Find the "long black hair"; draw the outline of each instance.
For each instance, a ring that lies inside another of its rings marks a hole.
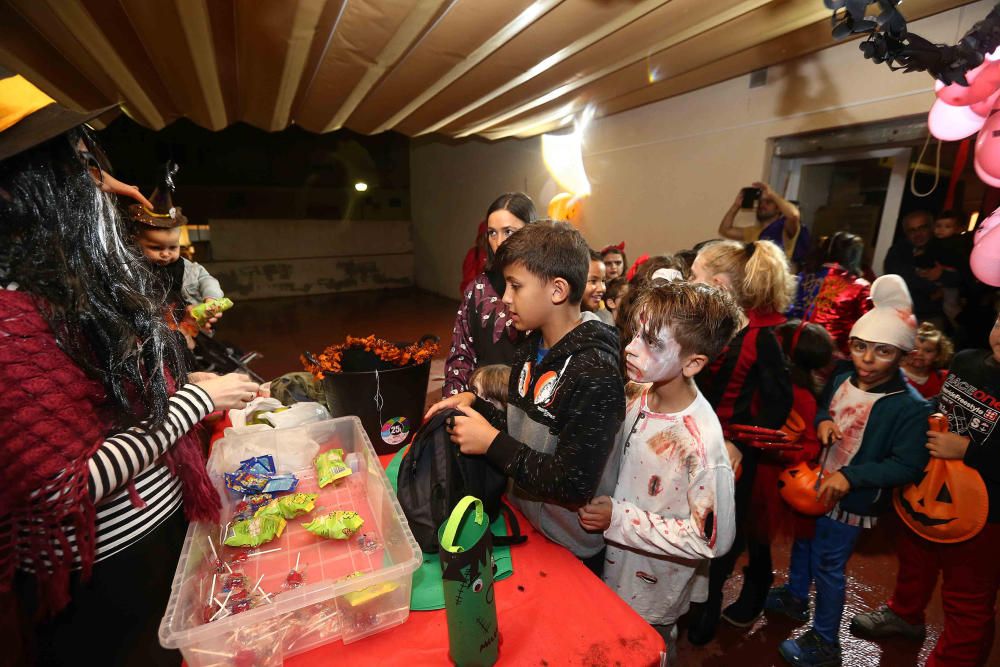
[[[80,156],[77,147],[82,141],[92,155],[102,156],[91,133],[82,126],[0,162],[0,281],[17,283],[20,290],[34,295],[61,348],[91,377],[102,382],[118,418],[116,426],[126,426],[144,418],[157,425],[164,421],[168,406],[166,367],[179,384],[186,379],[179,343],[164,321],[166,290],[147,267],[137,248],[129,242],[127,231],[111,199],[97,187],[91,173],[100,174]]]
[[[536,222],[538,218],[533,201],[528,195],[521,192],[509,192],[501,195],[494,200],[488,208],[486,215],[487,222],[491,214],[499,210],[506,210],[527,225]],[[493,251],[488,242],[485,244],[487,255],[487,267],[492,268],[495,259]],[[487,227],[484,233],[488,236],[489,232]]]
[[[777,326],[775,331],[784,352],[790,362],[790,375],[793,384],[808,390],[818,397],[819,388],[814,380],[814,372],[822,370],[832,362],[835,347],[831,335],[821,326],[814,323],[805,323],[797,319],[791,319]]]
[[[824,243],[824,261],[828,263],[837,263],[852,275],[859,276],[862,270],[861,265],[864,248],[864,242],[862,238],[854,234],[844,231],[838,231],[831,235]]]

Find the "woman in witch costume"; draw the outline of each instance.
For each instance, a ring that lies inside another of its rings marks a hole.
[[[528,196],[522,193],[505,193],[496,199],[488,208],[486,236],[488,261],[487,269],[468,285],[455,321],[451,348],[445,364],[445,378],[442,394],[447,397],[471,390],[469,384],[473,372],[477,367],[494,364],[511,365],[515,347],[526,335],[517,331],[502,299],[505,289],[505,278],[492,265],[497,248],[513,233],[536,220],[534,204]]]
[[[82,114],[63,108],[21,77],[0,73],[0,288],[0,488],[0,635],[6,639],[3,656],[17,664],[177,664],[178,655],[160,648],[156,635],[185,531],[185,519],[218,520],[219,499],[206,474],[202,452],[189,430],[212,410],[244,406],[259,389],[243,375],[187,377],[177,345],[161,317],[165,296],[127,237],[108,192],[135,195],[135,189],[113,180],[85,123],[112,107]]]

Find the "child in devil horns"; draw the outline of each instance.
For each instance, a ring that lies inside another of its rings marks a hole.
[[[854,371],[837,375],[828,383],[821,398],[816,422],[818,438],[827,448],[821,456],[821,480],[817,493],[818,499],[833,509],[816,520],[814,537],[794,541],[787,586],[773,591],[768,601],[807,614],[809,588],[815,582],[816,596],[812,627],[800,637],[783,641],[778,650],[788,663],[810,667],[839,665],[842,657],[838,635],[846,594],[846,566],[862,529],[875,526],[877,515],[889,500],[892,488],[918,480],[928,460],[925,432],[930,405],[906,383],[899,368],[901,360],[915,345],[916,323],[907,286],[898,275],[889,274],[874,281],[871,291],[873,308],[856,322],[848,338]]]
[[[622,450],[621,467],[613,496],[599,496],[578,511],[581,525],[589,531],[601,531],[608,542],[604,574],[605,582],[664,637],[671,657],[676,650],[676,620],[687,611],[700,564],[728,550],[734,535],[733,474],[718,417],[692,378],[728,344],[743,319],[738,307],[726,292],[708,286],[656,279],[640,292],[635,304],[634,336],[626,348],[630,400],[616,447]]]
[[[993,642],[996,599],[1000,582],[1000,457],[1000,321],[998,317],[989,335],[990,350],[966,350],[955,356],[938,399],[938,409],[948,416],[949,432],[928,431],[926,447],[934,458],[959,459],[979,473],[985,483],[989,499],[988,521],[980,533],[967,540],[949,544],[930,542],[903,526],[897,545],[899,564],[896,587],[891,599],[879,610],[854,616],[851,631],[868,639],[900,636],[919,641],[924,635],[924,612],[942,572],[941,595],[945,614],[944,629],[926,663],[929,667],[986,665]]]
[[[784,315],[794,292],[794,279],[790,272],[784,251],[768,240],[746,244],[730,241],[721,241],[702,246],[691,268],[691,281],[721,287],[731,293],[743,311],[744,325],[724,351],[695,377],[699,388],[715,409],[725,430],[740,425],[777,429],[784,424],[792,407],[793,389],[784,354],[775,334],[775,328],[786,320]],[[707,597],[703,606],[692,610],[687,638],[695,645],[705,644],[713,638],[721,615],[723,587],[744,547],[749,519],[750,499],[759,451],[748,439],[729,437],[741,457],[742,474],[736,484],[736,536],[732,549],[726,554],[712,559]],[[756,616],[763,607],[766,591],[753,601]]]

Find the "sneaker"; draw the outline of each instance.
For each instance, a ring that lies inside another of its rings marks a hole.
[[[779,653],[790,664],[803,667],[839,667],[842,663],[839,643],[829,642],[821,637],[813,628],[798,638],[785,640],[779,647]]]
[[[792,593],[787,585],[784,585],[772,588],[769,592],[764,606],[765,610],[777,612],[785,615],[795,620],[803,623],[808,622],[810,618],[810,614],[807,600],[803,600],[797,597]]]
[[[850,631],[857,636],[868,639],[879,639],[894,636],[901,636],[913,640],[923,640],[926,630],[924,625],[910,624],[885,605],[879,609],[872,612],[855,615],[851,620]]]

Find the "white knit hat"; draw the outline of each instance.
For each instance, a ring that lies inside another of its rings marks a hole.
[[[873,308],[856,321],[849,335],[869,342],[889,344],[908,352],[915,348],[917,323],[912,311],[912,301],[905,282],[899,275],[889,274],[876,279],[872,285],[870,292]]]

